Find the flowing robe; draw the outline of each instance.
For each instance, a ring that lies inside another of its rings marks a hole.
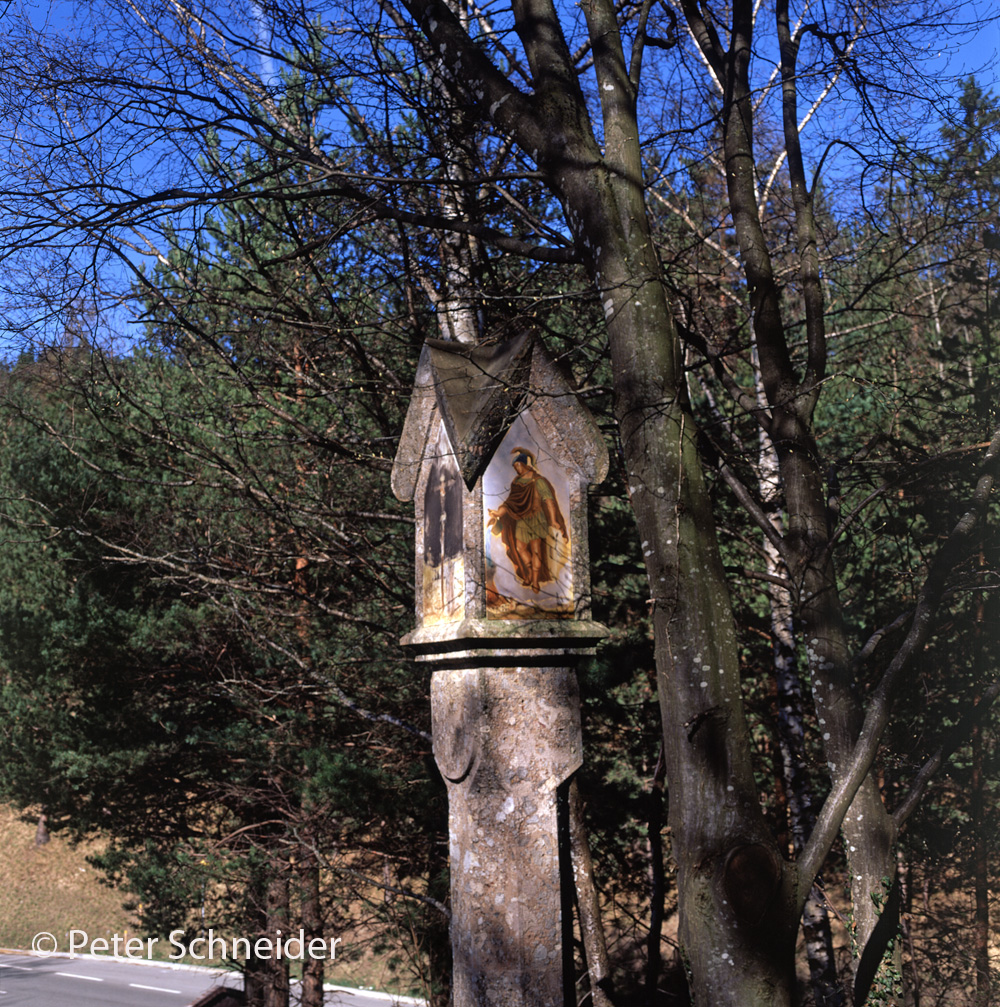
[[[525,562],[517,547],[518,542],[528,543],[536,539],[542,539],[539,584],[550,582],[555,579],[550,571],[548,550],[546,540],[549,533],[549,519],[545,509],[545,501],[552,500],[557,525],[565,525],[556,495],[550,482],[538,473],[516,478],[512,483],[508,496],[501,508],[506,510],[498,518],[493,532],[499,534],[518,578],[526,587],[532,583],[532,572],[529,564]]]

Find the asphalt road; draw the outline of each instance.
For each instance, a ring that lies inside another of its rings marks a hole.
[[[106,959],[55,957],[45,958],[28,955],[2,954],[0,958],[0,1007],[185,1007],[210,988],[221,983],[240,986],[241,978],[234,974],[220,976],[207,970],[173,969],[130,963],[110,958]],[[346,990],[326,993],[325,1007],[391,1007],[393,1000],[382,994]]]
[[[98,961],[79,958],[18,956],[5,955],[0,958],[0,1006],[5,1007],[135,1007],[184,1007],[221,980],[219,976],[206,972],[164,969],[116,961]]]

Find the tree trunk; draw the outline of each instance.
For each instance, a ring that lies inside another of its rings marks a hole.
[[[797,873],[782,858],[761,816],[750,758],[750,746],[742,703],[732,610],[683,386],[679,344],[659,275],[641,193],[637,146],[631,170],[600,180],[565,173],[560,180],[570,220],[580,220],[579,245],[593,247],[592,274],[604,301],[613,365],[617,415],[631,501],[636,516],[650,588],[673,848],[678,867],[681,941],[696,1004],[779,1007],[790,1002],[794,979],[793,960],[797,916]]]
[[[272,866],[273,873],[267,887],[267,936],[270,941],[283,940],[287,938],[289,929],[289,877],[283,865],[276,864]],[[267,970],[268,979],[264,992],[263,1007],[289,1007],[289,971],[287,958],[278,958],[276,953],[272,953]]]
[[[970,815],[973,832],[973,860],[972,867],[974,894],[973,948],[975,968],[975,1007],[987,1007],[991,1002],[991,980],[989,954],[989,888],[988,865],[989,842],[985,832],[982,726],[977,723],[973,729],[972,742],[972,767]]]
[[[975,987],[975,1007],[987,1007],[991,1003],[992,985],[989,955],[989,858],[990,843],[986,828],[986,815],[984,775],[984,744],[982,724],[977,722],[972,731],[972,762],[970,814],[973,833],[974,925]],[[974,636],[974,666],[979,681],[984,680],[982,631],[984,623],[985,606],[983,595],[978,598]],[[979,554],[979,567],[985,567],[984,549],[981,542]],[[988,345],[988,324],[984,324],[984,334]],[[976,704],[982,697],[976,695]]]
[[[617,49],[598,61],[598,81],[605,90],[605,166],[591,135],[580,126],[573,151],[563,150],[546,165],[604,306],[614,375],[615,411],[650,588],[673,847],[678,867],[681,942],[695,1003],[723,1007],[779,1007],[792,1002],[794,942],[798,919],[796,870],[784,862],[762,818],[751,764],[749,739],[742,703],[733,616],[683,384],[679,342],[660,276],[645,209],[637,133],[620,106],[629,100],[621,89],[621,52]],[[613,16],[607,6],[584,4],[592,36],[611,49]]]
[[[662,835],[665,767],[662,744],[661,744],[649,797],[649,810],[647,819],[650,857],[650,921],[647,945],[647,958],[645,982],[646,990],[646,1000],[648,1007],[655,1007],[658,1001],[658,984],[663,965],[661,944],[665,905],[666,883]]]
[[[568,785],[569,836],[572,868],[591,1002],[594,1007],[612,1007],[608,986],[610,971],[606,942],[601,920],[600,907],[593,875],[593,868],[583,811],[583,803],[575,775]]]
[[[778,739],[782,762],[783,778],[788,798],[789,824],[794,854],[800,854],[815,822],[815,816],[810,785],[805,773],[806,759],[803,687],[798,673],[793,616],[794,604],[787,570],[773,542],[765,536],[763,543],[769,595],[778,714]],[[830,921],[822,895],[813,883],[802,915],[802,927],[813,995],[817,1007],[843,1007],[846,999],[838,981]],[[779,462],[773,443],[765,431],[759,431],[758,476],[760,495],[771,523],[780,535],[783,531],[779,504],[781,496]],[[758,378],[758,402],[766,404]]]
[[[250,875],[246,888],[246,928],[252,944],[258,937],[267,936],[267,913],[266,909],[267,889],[266,873],[260,865],[252,865]],[[246,1000],[246,1007],[265,1007],[266,992],[269,980],[268,961],[249,955],[244,964],[244,988]]]
[[[862,715],[854,690],[854,680],[843,623],[841,605],[831,562],[816,563],[816,557],[823,555],[827,542],[824,500],[822,527],[817,516],[819,492],[815,478],[807,479],[799,472],[785,476],[785,485],[798,476],[799,480],[789,540],[802,565],[800,614],[815,707],[831,777],[835,781],[849,771],[852,753],[860,730]],[[865,954],[881,956],[884,947],[870,946],[895,878],[895,849],[896,829],[882,801],[873,771],[865,778],[843,820],[842,833],[847,861],[852,909],[852,957],[856,978]],[[789,458],[782,470],[800,471],[802,458]]]
[[[303,858],[299,867],[300,903],[301,920],[307,948],[310,941],[323,936],[323,928],[320,898],[320,884],[319,867],[315,855],[310,848],[303,846]],[[306,955],[303,964],[300,1007],[323,1007],[324,997],[323,987],[325,974],[325,960]]]

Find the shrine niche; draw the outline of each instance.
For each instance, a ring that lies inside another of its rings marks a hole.
[[[567,516],[570,512],[570,476],[548,446],[528,412],[516,418],[481,479],[483,483],[486,609],[488,618],[573,618],[573,612],[572,543]]]
[[[398,498],[415,502],[417,627],[402,640],[419,664],[429,668],[433,755],[448,791],[453,1003],[458,1007],[573,1007],[575,1000],[572,953],[573,927],[567,908],[572,902],[566,787],[584,759],[576,663],[592,653],[607,630],[591,620],[587,531],[587,486],[605,477],[609,458],[595,422],[536,337],[526,333],[505,342],[474,346],[428,339],[421,353],[414,390],[393,468],[391,485]]]

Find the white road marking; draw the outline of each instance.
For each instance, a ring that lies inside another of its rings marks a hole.
[[[135,988],[152,991],[156,991],[176,994],[180,994],[181,991],[173,989],[152,986],[133,983],[130,983],[129,986]]]
[[[102,978],[85,975],[61,972],[57,972],[56,975],[81,979],[91,981],[104,982]]]
[[[0,968],[8,968],[12,969],[29,971],[32,970],[32,967],[26,967],[12,964],[0,963]]]

